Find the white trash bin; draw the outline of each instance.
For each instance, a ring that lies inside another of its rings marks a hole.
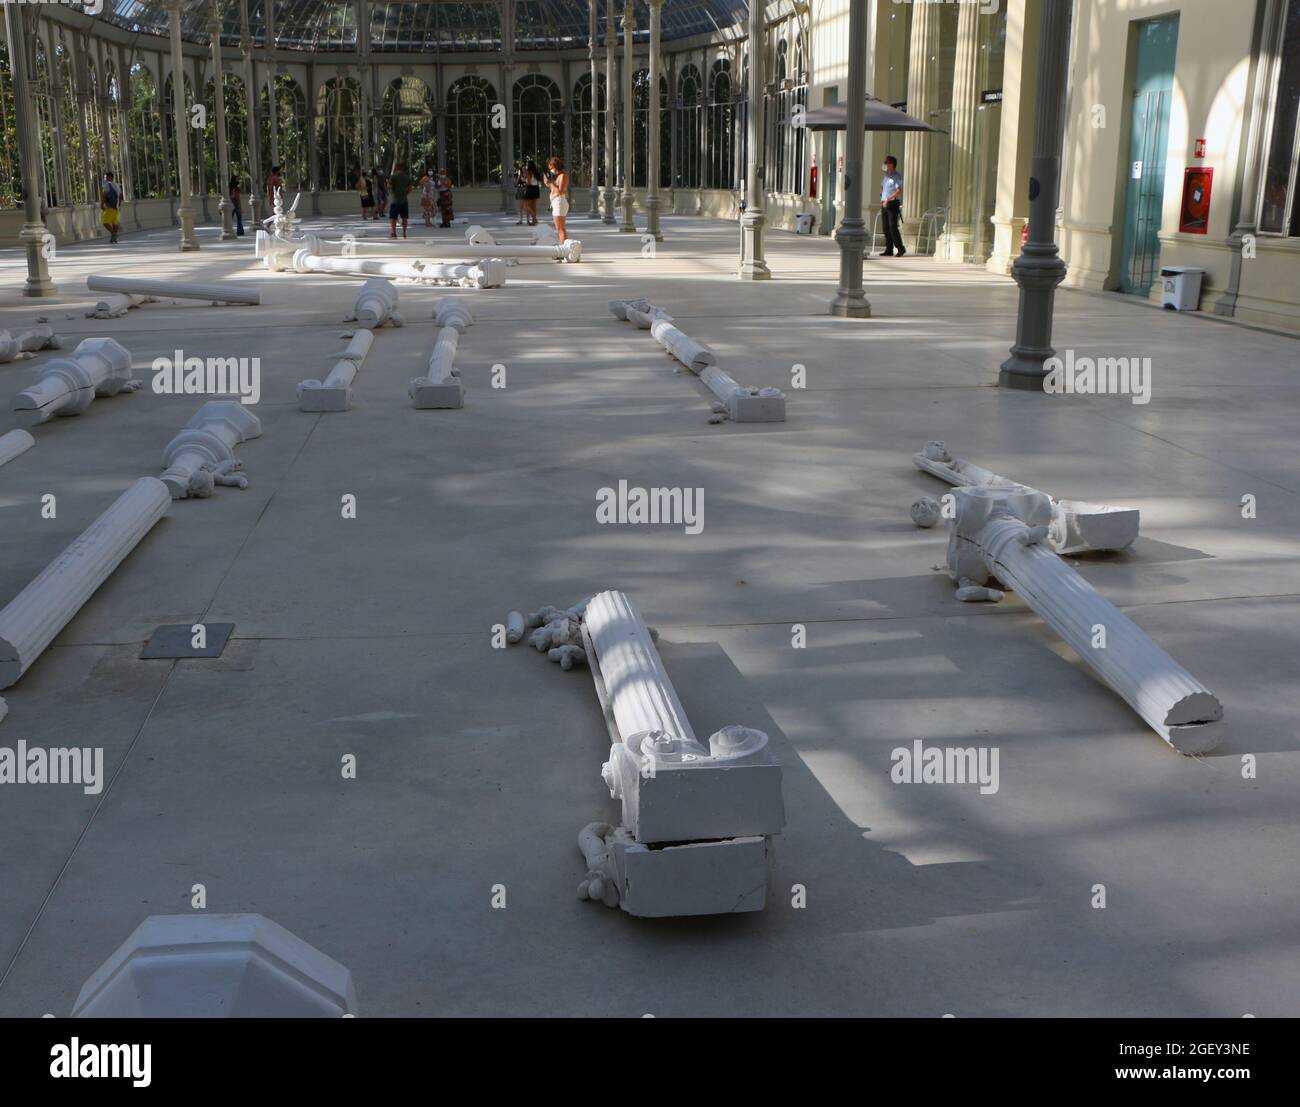
[[[1161,269],[1162,291],[1162,307],[1179,311],[1198,310],[1203,269],[1194,267],[1168,266]]]

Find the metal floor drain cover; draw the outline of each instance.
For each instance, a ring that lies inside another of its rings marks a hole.
[[[164,625],[157,627],[139,655],[139,659],[217,658],[221,656],[233,630],[235,623],[214,623]],[[196,638],[202,642],[201,646],[195,647]],[[203,629],[200,637],[199,626]]]

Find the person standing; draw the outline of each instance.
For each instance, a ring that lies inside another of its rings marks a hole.
[[[236,222],[236,234],[238,238],[245,235],[242,213],[242,193],[237,175],[231,175],[228,184],[228,193],[232,206],[233,215]]]
[[[514,184],[517,209],[517,218],[516,225],[523,225],[526,217],[526,210],[525,195],[527,188],[524,165],[520,162],[514,165]]]
[[[381,167],[376,167],[372,172],[372,180],[376,205],[376,220],[382,220],[384,214],[388,209],[388,202],[389,190],[388,181]]]
[[[100,199],[101,223],[109,232],[111,244],[117,244],[120,224],[120,217],[119,213],[121,198],[121,194],[114,182],[112,172],[105,172]]]
[[[403,163],[398,161],[393,164],[393,170],[388,182],[390,201],[389,211],[390,237],[395,239],[398,218],[402,223],[402,238],[406,240],[409,221],[409,206],[408,197],[412,181],[405,171]]]
[[[432,216],[437,196],[437,185],[432,168],[426,166],[419,182],[421,193],[421,202],[425,226],[433,227]]]
[[[375,206],[375,198],[373,193],[371,179],[362,169],[356,185],[360,199],[362,220],[379,219]]]
[[[544,181],[543,173],[534,160],[530,157],[525,163],[524,178],[525,184],[524,203],[526,219],[529,226],[536,226],[538,221],[537,212],[537,204],[540,197],[541,186]]]
[[[566,218],[570,207],[568,198],[569,184],[569,176],[561,159],[557,157],[551,157],[548,162],[547,184],[549,189],[551,209],[557,235],[561,243],[567,240]]]
[[[268,210],[273,212],[275,208],[275,193],[282,188],[283,182],[279,165],[273,165],[266,181],[265,189]]]
[[[885,158],[882,168],[884,174],[881,185],[882,222],[885,236],[885,248],[882,257],[905,256],[906,252],[900,230],[903,183],[902,175],[898,172],[896,158],[891,155]]]
[[[437,203],[441,218],[441,227],[446,228],[451,227],[454,214],[454,203],[452,182],[445,169],[439,169],[437,176],[437,183],[438,192]]]

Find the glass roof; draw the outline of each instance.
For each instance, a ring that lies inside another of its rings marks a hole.
[[[439,52],[499,50],[502,44],[499,0],[410,0],[388,3],[371,1],[370,8],[370,52]],[[357,51],[356,5],[350,0],[248,0],[249,28],[255,45],[268,46],[266,9],[270,4],[276,48],[312,51]],[[517,51],[586,48],[589,28],[587,0],[515,0]],[[664,0],[661,17],[662,37],[666,40],[706,33],[736,25],[744,16],[747,0]],[[162,0],[106,0],[102,18],[124,29],[163,36],[168,33],[168,16]],[[201,44],[210,42],[207,25],[211,10],[211,0],[182,0],[182,37]],[[241,29],[240,0],[220,0],[223,45],[236,46]],[[637,42],[648,40],[648,4],[637,0]],[[605,37],[607,0],[598,0],[598,37]],[[622,11],[622,0],[616,0],[616,22]]]

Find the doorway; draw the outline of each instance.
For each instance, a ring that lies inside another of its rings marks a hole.
[[[1125,293],[1148,296],[1159,268],[1160,245],[1159,238],[1163,207],[1171,103],[1179,23],[1178,14],[1137,22],[1135,69],[1131,108],[1129,152],[1122,243],[1119,272],[1119,289]]]

